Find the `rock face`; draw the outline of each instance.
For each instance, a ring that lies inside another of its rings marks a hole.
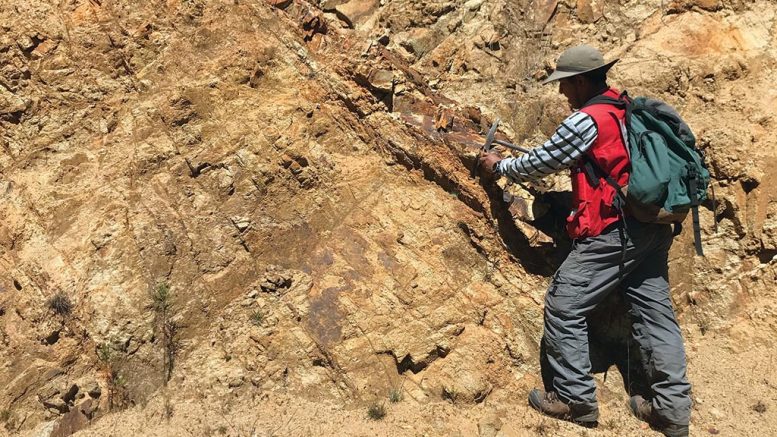
[[[777,396],[767,357],[774,339],[777,236],[777,187],[768,172],[777,162],[773,78],[777,65],[777,7],[771,2],[704,1],[658,2],[548,1],[206,1],[148,3],[122,1],[20,2],[0,6],[0,318],[0,427],[22,435],[189,434],[259,435],[261,429],[289,435],[538,435],[580,435],[573,425],[540,422],[524,405],[525,392],[541,384],[537,360],[545,287],[569,244],[561,232],[568,181],[564,174],[529,188],[481,183],[469,174],[482,136],[496,117],[504,121],[498,136],[529,147],[547,135],[568,112],[555,88],[540,85],[560,50],[583,41],[602,48],[607,59],[620,58],[610,77],[616,87],[664,99],[678,108],[695,131],[715,179],[716,200],[702,206],[706,258],[694,257],[690,225],[675,242],[670,268],[676,309],[686,336],[695,399],[693,431],[754,436],[777,425],[776,408],[751,408]],[[634,376],[627,363],[625,376],[599,381],[604,415],[601,435],[635,435],[643,432],[622,407],[623,384]],[[624,309],[592,315],[592,330],[600,339],[594,371],[603,371],[626,350],[627,322],[608,318]],[[367,422],[366,406],[393,399],[385,422]],[[501,186],[517,200],[507,204]],[[68,305],[51,305],[53,295]],[[721,397],[724,382],[732,396]]]

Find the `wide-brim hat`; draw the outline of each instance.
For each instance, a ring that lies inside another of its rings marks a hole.
[[[545,84],[568,77],[586,73],[601,69],[607,71],[620,59],[616,59],[606,63],[600,51],[593,47],[586,45],[580,45],[566,50],[559,56],[555,71],[546,79],[542,82]]]

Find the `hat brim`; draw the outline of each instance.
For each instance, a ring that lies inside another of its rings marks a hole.
[[[542,82],[543,85],[565,78],[574,76],[602,69],[606,72],[620,59],[616,59],[601,66],[586,70],[580,71],[572,71],[556,70],[547,78]]]

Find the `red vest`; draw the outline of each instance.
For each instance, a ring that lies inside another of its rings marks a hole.
[[[572,239],[597,236],[608,226],[619,220],[618,211],[612,207],[616,192],[614,188],[607,183],[604,178],[599,177],[598,187],[594,188],[588,179],[583,166],[586,160],[580,159],[578,163],[572,170],[573,212],[567,219],[567,231]],[[597,127],[598,135],[593,145],[586,153],[591,158],[621,186],[628,184],[630,167],[630,162],[622,134],[621,125],[625,119],[625,111],[612,105],[602,104],[594,104],[583,108],[579,111],[591,115]],[[616,98],[620,95],[615,89],[609,89],[603,95]]]

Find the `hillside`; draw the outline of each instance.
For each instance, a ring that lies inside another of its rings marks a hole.
[[[690,435],[777,435],[777,374],[773,367],[777,334],[777,183],[767,172],[777,167],[777,4],[771,1],[725,0],[513,0],[250,0],[70,0],[0,3],[0,433],[29,436],[177,435],[658,436],[628,414],[622,376],[614,369],[597,375],[602,409],[601,426],[591,430],[542,418],[526,405],[526,391],[539,385],[538,352],[545,288],[568,247],[556,219],[568,186],[565,175],[550,180],[537,197],[516,186],[508,188],[517,199],[507,205],[500,188],[471,177],[470,170],[484,131],[497,117],[503,121],[500,135],[529,147],[544,138],[569,111],[554,85],[540,86],[561,50],[584,41],[600,48],[607,58],[620,58],[610,77],[614,87],[663,99],[677,107],[695,131],[714,178],[715,202],[707,201],[701,211],[705,257],[694,256],[690,225],[674,243],[670,267],[674,303],[686,341],[694,402]],[[624,321],[605,308],[590,321],[606,341],[598,346],[603,367],[626,349]],[[384,405],[387,417],[370,421],[367,408]]]

